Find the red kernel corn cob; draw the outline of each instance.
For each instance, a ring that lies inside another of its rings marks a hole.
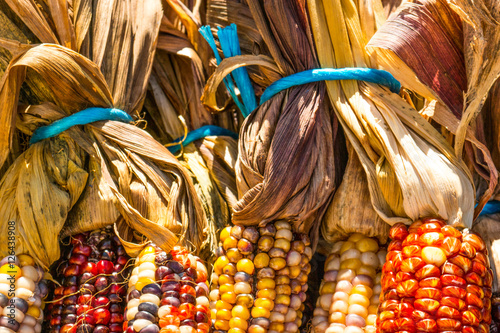
[[[130,269],[127,269],[129,258],[119,240],[115,235],[111,226],[88,233],[77,235],[71,238],[71,247],[67,249],[67,257],[62,259],[56,268],[55,278],[61,285],[54,290],[54,296],[46,310],[45,332],[56,333],[75,333],[91,332],[96,333],[123,332],[123,313],[125,304],[126,282]]]
[[[488,333],[491,320],[491,288],[493,276],[491,271],[485,245],[480,237],[467,231],[461,232],[439,219],[427,218],[415,222],[408,228],[400,223],[393,226],[390,231],[391,242],[388,249],[387,259],[382,271],[382,291],[377,322],[377,328],[380,333],[402,332],[445,332]]]

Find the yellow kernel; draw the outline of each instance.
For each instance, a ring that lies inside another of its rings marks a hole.
[[[255,307],[260,307],[265,308],[269,310],[271,310],[274,308],[274,304],[273,300],[264,298],[257,298],[255,301]]]
[[[327,294],[331,294],[335,293],[336,282],[326,282],[321,286],[320,291],[320,295]]]
[[[356,244],[353,242],[347,241],[343,243],[340,249],[339,254],[341,254],[348,250],[356,247]]]
[[[291,295],[290,294],[292,293],[291,286],[289,285],[277,285],[275,289],[277,294]]]
[[[271,323],[269,329],[269,331],[271,331],[284,332],[284,324],[282,323]]]
[[[265,278],[260,280],[257,282],[257,288],[258,290],[267,289],[274,289],[276,285],[274,280],[269,278]]]
[[[358,294],[351,294],[348,302],[350,305],[355,304],[357,304],[362,306],[366,308],[370,305],[370,300],[365,296]]]
[[[152,279],[148,277],[143,277],[139,278],[135,285],[135,287],[138,291],[142,291],[143,287],[147,285],[155,282],[154,279]]]
[[[286,267],[286,260],[282,258],[272,258],[269,263],[269,267],[270,267],[277,271],[278,270],[280,270]]]
[[[220,310],[225,309],[230,310],[232,309],[232,305],[229,303],[221,300],[217,300],[215,308],[218,310]]]
[[[234,292],[234,285],[232,284],[224,284],[219,287],[219,290],[220,294],[226,293],[229,292]]]
[[[257,325],[253,325],[249,327],[248,332],[249,333],[266,333],[269,331],[261,326]]]
[[[214,327],[218,330],[228,330],[230,329],[229,322],[228,320],[216,320],[214,324]]]
[[[251,260],[244,258],[246,259],[241,259],[237,264],[237,270],[240,272],[244,272],[251,275],[252,274],[254,273],[254,265]]]
[[[248,320],[250,318],[250,314],[249,309],[245,306],[239,305],[235,305],[237,306],[234,306],[231,312],[233,318],[236,317],[240,318],[244,320]]]
[[[236,263],[243,258],[243,256],[240,251],[236,248],[231,248],[226,251],[226,255],[228,258],[232,263]]]
[[[35,306],[30,306],[27,311],[26,314],[27,315],[29,315],[35,318],[35,319],[39,319],[41,314],[41,311],[39,307]]]
[[[375,239],[369,238],[364,238],[356,243],[356,247],[359,251],[364,252],[377,252],[379,249],[378,243]]]
[[[289,240],[281,238],[282,239],[276,239],[274,243],[274,247],[277,248],[279,248],[287,252],[290,250],[291,245]]]
[[[283,304],[287,306],[291,305],[290,304],[290,296],[286,295],[277,295],[276,300],[275,298],[275,303],[278,304]]]
[[[227,237],[223,243],[223,247],[226,251],[229,249],[233,248],[237,248],[238,243],[238,239],[232,236]]]
[[[254,299],[252,295],[250,294],[241,294],[237,296],[236,300],[236,304],[245,306],[249,308],[253,305]]]
[[[230,226],[226,227],[220,232],[220,240],[222,243],[230,236],[231,228]]]
[[[371,316],[371,314],[375,314],[376,315],[378,310],[378,306],[374,305],[370,305],[368,308],[368,312]]]
[[[35,266],[35,263],[33,258],[29,255],[25,254],[20,254],[22,255],[18,255],[17,257],[20,263],[20,265],[21,267],[26,266]]]
[[[341,312],[332,312],[330,315],[329,319],[329,323],[332,323],[345,324],[345,322],[346,314],[345,314]]]
[[[258,290],[256,297],[261,298],[267,298],[273,300],[276,298],[276,291],[273,289],[261,289],[263,290]]]
[[[243,330],[247,330],[248,326],[248,321],[238,317],[233,317],[229,322],[229,326],[232,328],[237,328]]]
[[[287,276],[277,276],[275,280],[277,285],[286,285],[290,284],[290,278]]]
[[[238,328],[232,328],[228,330],[228,333],[245,333],[245,330]]]
[[[227,309],[222,309],[217,311],[216,318],[218,320],[223,320],[228,321],[232,318],[231,315],[232,311]]]
[[[362,239],[366,238],[366,236],[360,233],[355,233],[351,235],[348,239],[348,241],[356,243],[357,242],[361,240]]]
[[[146,247],[141,251],[140,256],[148,254],[155,254],[156,252],[155,248],[152,246],[148,246]]]
[[[372,267],[367,265],[363,265],[356,271],[358,275],[366,275],[371,277],[374,279],[376,275],[376,270]]]
[[[218,258],[217,259],[214,264],[214,269],[217,274],[222,274],[223,267],[230,263],[229,259],[225,256],[222,256]]]
[[[20,267],[16,265],[12,264],[4,264],[4,265],[0,267],[0,274],[7,274],[11,276],[14,275],[15,279],[17,279],[22,276],[22,271]]]
[[[352,258],[353,259],[348,259],[344,261],[342,261],[340,265],[340,269],[347,269],[358,270],[361,266],[362,264],[360,259]]]
[[[260,253],[256,255],[254,260],[254,264],[256,268],[263,268],[268,266],[270,261],[269,255],[266,253]]]
[[[269,318],[270,314],[270,312],[268,309],[261,307],[256,307],[252,308],[251,314],[253,318],[261,318],[261,317],[265,318]]]
[[[234,278],[232,276],[224,274],[222,274],[219,276],[218,283],[219,285],[230,284],[234,284]]]
[[[300,275],[302,268],[298,265],[294,266],[290,266],[289,268],[290,272],[290,278],[295,279],[293,278],[297,278]]]
[[[368,298],[371,298],[373,294],[373,290],[369,287],[368,286],[359,284],[360,285],[357,285],[352,288],[350,293],[353,294],[359,294],[364,296]]]
[[[223,267],[222,272],[227,275],[233,276],[237,273],[237,269],[235,264],[231,263],[228,264]]]
[[[376,323],[377,315],[375,314],[370,314],[367,316],[366,323],[368,325],[375,325]]]
[[[220,299],[223,301],[228,303],[233,304],[236,302],[236,294],[233,292],[226,292],[228,293],[221,294]]]

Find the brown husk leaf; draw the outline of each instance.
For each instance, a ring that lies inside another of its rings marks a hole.
[[[481,236],[485,243],[488,253],[490,263],[493,274],[492,292],[496,293],[500,292],[500,286],[498,277],[500,276],[500,214],[490,215],[480,216],[475,222],[472,230]]]
[[[420,0],[405,3],[399,8],[398,13],[379,30],[370,41],[367,48],[371,55],[377,56],[382,66],[391,72],[405,85],[425,97],[431,102],[422,113],[430,117],[453,135],[457,135],[459,130],[463,126],[462,115],[465,110],[464,97],[468,89],[473,92],[476,88],[467,83],[471,78],[466,69],[466,60],[471,57],[464,54],[464,34],[468,29],[466,23],[464,28],[462,21],[445,0]],[[483,123],[479,122],[468,128],[465,134],[466,144],[466,158],[476,171],[487,183],[486,189],[478,188],[479,205],[475,209],[476,217],[492,194],[497,184],[498,173],[483,139]],[[457,148],[463,146],[461,139],[455,139]],[[432,104],[433,100],[439,100],[438,104]]]
[[[373,208],[370,199],[370,195],[365,173],[361,164],[352,147],[349,147],[349,158],[342,181],[335,195],[324,216],[321,229],[324,239],[331,243],[345,239],[352,233],[361,233],[370,237],[378,237],[381,244],[385,244],[388,238],[390,226],[381,219]]]
[[[332,117],[330,108],[325,98],[325,84],[321,82],[291,88],[278,94],[253,111],[245,120],[240,132],[238,159],[236,167],[236,172],[239,201],[233,208],[233,223],[244,225],[263,225],[279,219],[290,220],[296,232],[310,233],[314,241],[317,240],[319,224],[338,182],[342,156],[334,156],[333,146],[338,135],[337,124]],[[247,2],[257,27],[275,64],[273,70],[282,76],[317,67],[310,33],[303,3],[295,1],[266,1],[263,6],[259,0],[252,0]],[[215,77],[226,69],[221,65],[209,81],[204,94],[205,101],[215,101],[209,94],[213,94]],[[224,59],[228,67],[237,66],[237,60]],[[269,58],[261,57],[262,61],[259,65],[269,63]],[[253,61],[261,56],[244,56]]]
[[[1,181],[0,196],[5,204],[0,211],[3,220],[15,219],[18,232],[17,251],[30,253],[44,268],[59,258],[58,236],[64,224],[63,236],[94,229],[117,222],[116,229],[126,241],[125,245],[130,254],[135,255],[145,243],[151,240],[166,250],[179,243],[199,252],[206,242],[203,212],[188,174],[175,158],[146,132],[133,125],[112,121],[104,121],[81,127],[74,127],[58,136],[32,145],[11,167]],[[89,2],[74,2],[80,9],[71,16],[76,41],[82,41],[82,52],[90,54],[96,63],[67,48],[46,44],[32,48],[12,61],[2,83],[0,94],[0,118],[9,120],[0,124],[0,132],[12,134],[13,124],[30,135],[36,127],[91,106],[104,107],[119,107],[130,113],[137,113],[141,109],[154,55],[161,11],[160,3],[156,0],[140,1],[99,2],[96,6]],[[37,75],[42,78],[39,91],[49,91],[44,104],[31,106],[23,113],[16,117],[19,92],[23,81]],[[9,146],[0,145],[0,156],[2,164],[9,151]],[[49,17],[55,17],[62,10],[59,6]],[[64,24],[57,27],[58,36],[62,36]],[[73,46],[73,37],[65,37]],[[94,17],[92,26],[87,18]],[[109,17],[113,17],[114,24],[110,24]],[[143,235],[138,238],[133,230]],[[73,36],[69,30],[64,36]],[[82,200],[78,200],[83,191]]]

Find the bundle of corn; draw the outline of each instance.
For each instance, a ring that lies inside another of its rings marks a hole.
[[[387,260],[383,268],[381,303],[379,309],[378,328],[383,332],[410,331],[414,330],[430,332],[435,331],[489,332],[489,325],[491,321],[491,290],[493,275],[489,265],[485,244],[479,236],[465,230],[461,232],[439,219],[423,219],[415,222],[408,228],[402,224],[396,224],[390,229],[391,242],[388,249]]]
[[[236,188],[234,170],[237,152],[236,141],[228,136],[210,137],[190,143],[184,142],[187,138],[187,133],[207,125],[220,125],[232,129],[231,114],[209,115],[201,103],[200,99],[209,63],[203,47],[207,46],[205,42],[200,43],[197,39],[202,38],[197,30],[200,18],[187,7],[179,7],[169,2],[170,7],[166,7],[150,82],[150,89],[145,106],[148,111],[148,129],[157,139],[178,155],[177,158],[190,174],[202,205],[205,211],[208,240],[210,245],[202,256],[205,260],[213,254],[217,245],[217,234],[229,223],[230,217],[229,209],[236,200]],[[176,139],[176,143],[171,143]]]
[[[320,289],[320,295],[317,301],[312,323],[315,333],[321,333],[325,332],[332,333],[336,332],[369,333],[376,332],[377,311],[381,292],[381,272],[387,252],[379,247],[377,241],[362,234],[357,233],[352,235],[345,241],[340,241],[333,244],[330,254],[325,263],[325,272]]]
[[[478,202],[475,212],[477,216],[488,199],[495,191],[497,183],[498,173],[485,140],[484,125],[480,117],[474,122],[492,85],[500,74],[500,55],[497,47],[500,40],[498,21],[499,4],[495,2],[474,6],[465,1],[455,1],[451,4],[441,0],[435,1],[421,0],[404,4],[396,16],[386,22],[373,37],[367,48],[378,60],[380,65],[394,74],[404,85],[426,98],[426,105],[420,112],[442,126],[442,132],[451,142],[455,142],[456,155],[461,157],[464,149],[464,159],[475,173]]]
[[[308,235],[293,233],[291,224],[284,221],[278,221],[261,228],[236,226],[225,228],[220,234],[221,245],[217,251],[218,258],[214,264],[214,271],[211,279],[210,304],[214,329],[218,332],[226,331],[230,333],[297,332],[302,323],[302,315],[307,288],[307,277],[311,269],[309,262],[313,255]]]
[[[426,216],[441,216],[454,225],[471,225],[474,207],[474,192],[470,173],[463,161],[456,156],[453,149],[434,127],[423,118],[407,103],[397,95],[377,85],[359,81],[327,81],[328,92],[347,137],[355,150],[366,173],[372,204],[381,218],[390,224],[398,222],[410,222]],[[377,67],[376,58],[368,56],[365,49],[366,43],[381,24],[380,14],[355,1],[334,2],[317,0],[309,2],[309,10],[320,63],[322,68],[365,67]]]
[[[24,333],[38,333],[42,332],[43,310],[43,301],[49,293],[43,269],[36,265],[32,257],[26,254],[22,254],[17,256],[8,256],[0,260],[0,332],[5,333],[21,332]]]
[[[208,333],[210,329],[210,319],[207,278],[208,274],[206,268],[200,259],[190,254],[188,250],[179,246],[174,247],[171,251],[166,252],[154,245],[145,247],[136,260],[136,264],[129,281],[129,287],[127,295],[127,308],[125,314],[126,323],[124,329],[126,333],[140,332],[145,333]]]
[[[53,333],[64,332],[92,332],[96,333],[111,332],[122,332],[126,290],[126,285],[131,268],[128,256],[118,237],[114,234],[113,227],[109,227],[89,233],[75,235],[67,241],[71,244],[65,250],[61,259],[55,265],[54,279],[61,284],[53,291],[53,297],[46,309],[45,326],[45,331]]]
[[[59,257],[57,238],[98,229],[114,223],[123,245],[130,255],[136,255],[150,239],[166,250],[179,243],[199,252],[206,243],[205,218],[189,175],[169,151],[144,131],[130,124],[109,120],[78,127],[72,127],[58,135],[32,144],[10,167],[0,182],[0,219],[16,222],[16,251],[29,253],[45,269]],[[106,108],[118,107],[132,114],[138,114],[141,109],[153,60],[161,17],[161,3],[155,0],[145,1],[130,0],[117,2],[83,3],[77,12],[64,0],[60,6],[39,7],[30,2],[25,6],[15,1],[7,2],[42,42],[57,42],[74,49],[52,44],[43,44],[25,49],[14,58],[5,72],[0,92],[1,108],[1,127],[0,164],[4,162],[9,150],[8,142],[17,130],[31,136],[38,127],[72,115],[91,106]],[[19,97],[23,81],[32,87],[35,103],[23,108]],[[1,232],[0,240],[4,242],[6,232]],[[118,112],[124,118],[133,119],[126,114]],[[51,27],[57,27],[57,33],[52,32]],[[115,23],[109,25],[111,16]],[[94,115],[92,108],[87,114]]]

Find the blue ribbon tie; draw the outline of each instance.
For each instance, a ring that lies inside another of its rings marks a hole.
[[[208,136],[228,136],[234,139],[238,140],[238,135],[235,133],[227,129],[213,125],[208,125],[201,127],[190,132],[184,137],[184,136],[173,141],[173,142],[178,144],[167,147],[171,153],[175,154],[180,150],[182,146],[186,146],[196,140],[204,138]]]

